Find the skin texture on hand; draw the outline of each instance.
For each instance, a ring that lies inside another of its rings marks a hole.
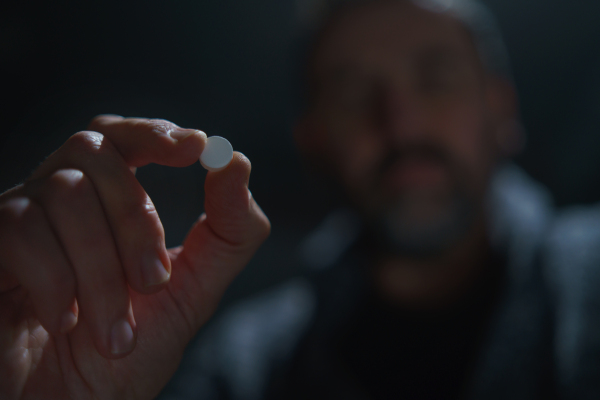
[[[214,311],[224,291],[269,234],[270,223],[248,191],[250,161],[237,151],[231,163],[221,171],[208,173],[205,184],[205,212],[191,229],[183,245],[173,249],[165,249],[162,224],[150,200],[133,174],[133,169],[152,162],[168,166],[183,167],[196,162],[206,142],[206,135],[199,131],[184,130],[167,121],[101,116],[93,120],[88,131],[77,133],[43,163],[26,182],[0,196],[0,378],[0,397],[10,399],[147,399],[155,397],[177,368],[186,345]]]

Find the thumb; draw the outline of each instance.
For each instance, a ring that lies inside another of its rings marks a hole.
[[[194,329],[199,328],[213,312],[227,287],[248,262],[258,248],[270,233],[270,225],[269,221],[249,192],[248,185],[251,167],[250,162],[243,154],[236,152],[231,162],[225,169],[215,172],[208,172],[205,183],[205,212],[191,230],[183,245],[175,257],[170,285],[175,296],[185,296],[184,303],[194,308],[190,322]]]

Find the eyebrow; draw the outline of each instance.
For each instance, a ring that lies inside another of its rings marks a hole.
[[[467,59],[467,54],[455,48],[455,47],[444,44],[439,44],[437,45],[433,45],[415,52],[416,58],[418,60],[422,60],[431,64],[442,64],[448,62],[464,63],[462,61]],[[337,79],[343,78],[347,76],[359,75],[368,76],[359,66],[351,63],[346,63],[337,66],[325,72],[320,80]]]
[[[347,63],[338,65],[331,69],[327,70],[321,75],[313,74],[311,80],[308,94],[310,98],[313,98],[324,89],[334,86],[353,76],[364,77],[368,77],[368,74],[355,64]]]
[[[433,44],[412,53],[409,57],[413,57],[416,61],[418,68],[427,67],[436,67],[446,65],[469,66],[468,58],[468,54],[455,46],[447,44]],[[313,86],[312,93],[317,93],[325,87],[340,82],[349,77],[367,78],[371,75],[355,64],[346,62],[327,70],[320,76],[313,74]]]

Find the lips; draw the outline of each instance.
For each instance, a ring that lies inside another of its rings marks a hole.
[[[434,188],[444,184],[447,178],[447,173],[446,169],[442,163],[436,160],[429,158],[409,158],[397,162],[390,167],[384,176],[385,185],[394,191],[402,191],[420,188]]]

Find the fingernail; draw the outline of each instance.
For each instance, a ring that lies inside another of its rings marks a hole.
[[[129,352],[133,349],[134,345],[134,335],[133,330],[130,324],[127,320],[123,319],[114,324],[112,328],[111,335],[111,354],[116,355],[124,354]]]
[[[158,256],[152,251],[148,253],[143,261],[142,270],[142,277],[144,281],[145,286],[148,287],[158,285],[168,281],[170,277],[170,273],[168,272]]]
[[[170,132],[170,136],[174,139],[178,141],[182,141],[188,137],[194,134],[201,132],[201,131],[193,129],[189,129],[177,128]]]
[[[60,332],[64,334],[74,328],[77,323],[77,316],[72,312],[74,311],[68,310],[70,311],[65,312],[61,318],[61,323]]]

